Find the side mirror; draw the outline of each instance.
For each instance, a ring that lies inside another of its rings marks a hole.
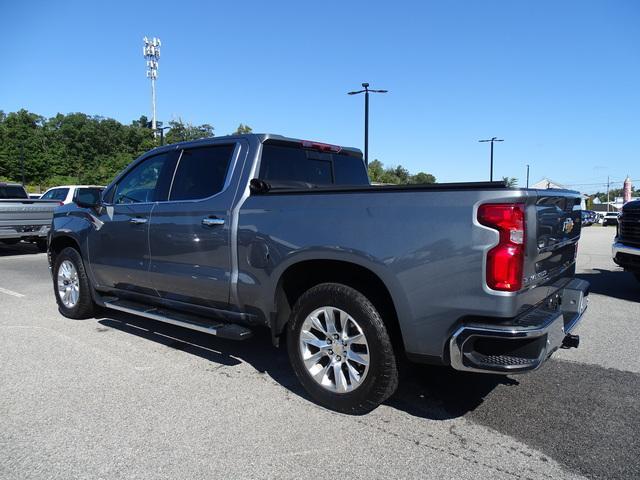
[[[103,189],[99,188],[83,188],[78,190],[74,199],[74,203],[80,207],[85,208],[98,208],[101,204],[101,195]]]

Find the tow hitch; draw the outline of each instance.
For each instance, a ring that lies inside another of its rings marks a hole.
[[[579,345],[580,340],[579,335],[567,334],[564,338],[562,342],[561,348],[566,349],[573,348],[577,348]]]

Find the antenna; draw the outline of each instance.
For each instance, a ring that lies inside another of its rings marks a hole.
[[[143,49],[143,55],[146,61],[147,70],[146,71],[146,77],[151,80],[152,100],[152,130],[154,135],[156,135],[156,126],[157,122],[156,117],[156,90],[155,83],[158,77],[158,69],[159,63],[161,42],[159,38],[154,37],[150,40],[146,35],[143,39],[144,46]]]

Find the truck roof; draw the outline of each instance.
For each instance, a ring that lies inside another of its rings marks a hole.
[[[250,133],[252,134],[228,135],[217,137],[210,137],[189,141],[179,142],[158,147],[153,150],[163,149],[167,150],[189,146],[205,145],[219,143],[220,141],[243,138],[253,140],[258,140],[261,144],[269,140],[278,142],[304,145],[334,147],[338,149],[337,151],[356,156],[362,156],[362,151],[357,148],[328,144],[314,140],[301,139],[270,133]]]

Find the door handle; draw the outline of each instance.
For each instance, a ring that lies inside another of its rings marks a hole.
[[[145,224],[148,222],[148,218],[134,217],[129,220],[129,223],[136,224]]]
[[[219,226],[224,225],[225,221],[224,219],[213,217],[204,217],[201,222],[203,226]]]

